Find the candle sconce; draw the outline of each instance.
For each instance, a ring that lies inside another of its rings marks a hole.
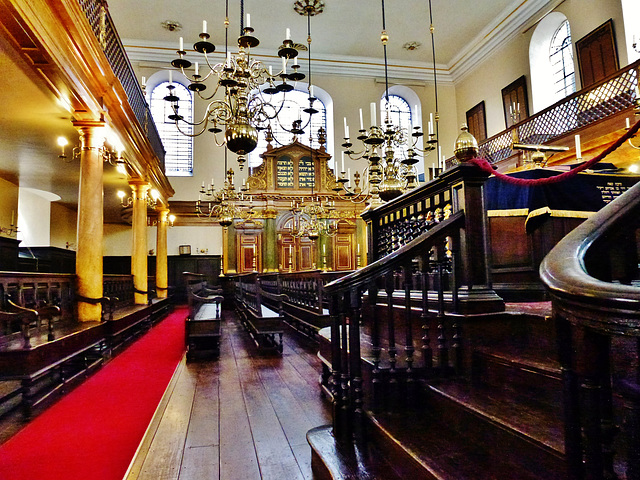
[[[18,233],[18,229],[15,220],[15,211],[16,210],[12,211],[11,219],[11,223],[9,228],[3,227],[0,226],[0,235],[5,234],[11,237]]]

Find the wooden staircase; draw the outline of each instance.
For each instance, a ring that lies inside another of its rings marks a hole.
[[[463,372],[431,379],[423,378],[419,383],[417,402],[413,405],[406,404],[406,392],[400,379],[399,398],[388,402],[381,411],[366,410],[366,447],[336,442],[330,435],[331,427],[325,427],[309,432],[308,436],[315,459],[314,466],[318,478],[388,478],[388,467],[393,470],[397,478],[454,479],[568,479],[564,456],[561,397],[562,385],[559,363],[554,359],[555,337],[552,323],[547,315],[524,313],[499,313],[466,317],[461,328],[470,351],[464,362]],[[371,361],[366,357],[362,362],[365,380],[371,376]],[[364,381],[365,406],[372,397],[371,383]],[[363,345],[367,343],[369,336],[364,328]],[[422,369],[417,367],[415,374],[419,377]],[[388,406],[395,403],[397,407],[394,411]],[[365,347],[363,357],[369,356]]]

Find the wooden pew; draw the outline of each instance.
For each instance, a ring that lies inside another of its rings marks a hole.
[[[283,323],[284,319],[283,302],[287,299],[286,295],[270,293],[262,289],[257,274],[250,274],[236,277],[235,303],[238,315],[243,325],[252,337],[258,348],[275,350],[281,354],[283,350]]]
[[[205,279],[204,275],[190,272],[183,272],[186,281],[189,312],[185,325],[185,340],[187,348],[187,359],[192,359],[196,351],[211,351],[214,355],[219,355],[219,344],[221,333],[221,306],[224,299],[219,289],[213,289],[209,287]]]

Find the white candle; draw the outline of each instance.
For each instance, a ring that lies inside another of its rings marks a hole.
[[[626,129],[629,129],[630,127],[630,121],[628,117],[625,119],[626,125]]]
[[[172,70],[170,70],[169,73],[169,83],[172,84]]]
[[[231,63],[231,52],[227,51],[226,58],[226,66],[229,67],[230,67]]]
[[[184,50],[183,37],[180,37],[179,40],[179,50],[182,51]]]
[[[282,73],[285,74],[286,74],[286,58],[284,57],[282,57]]]
[[[314,97],[313,85],[310,85],[309,90],[310,97]]]
[[[440,146],[439,145],[438,150],[439,168],[443,168],[442,155],[442,147]]]
[[[344,162],[344,151],[342,151],[341,154],[341,172],[343,172],[345,171]]]
[[[202,27],[202,33],[207,33],[207,21],[205,20],[203,20]]]
[[[290,40],[291,38],[290,28],[286,28],[286,33],[285,38],[286,40]]]
[[[251,27],[250,19],[250,15],[248,12],[246,15],[246,23],[245,27]]]
[[[326,255],[326,244],[323,244],[322,247],[322,251],[323,255]]]
[[[349,138],[348,133],[348,129],[347,120],[345,116],[344,118],[344,126],[345,138]]]
[[[358,242],[357,247],[357,255],[360,255],[360,245]]]
[[[363,117],[363,113],[361,107],[359,110],[360,129],[360,130],[364,130]]]
[[[269,76],[271,76],[272,78],[273,74],[272,67],[270,64],[269,69]]]
[[[195,74],[196,76],[199,75],[199,66],[198,62],[195,62]]]
[[[371,126],[375,126],[377,117],[376,114],[376,106],[375,102],[372,102],[370,105]]]
[[[580,135],[575,135],[575,142],[576,154],[576,158],[582,158],[581,153]]]
[[[348,168],[347,171],[347,177],[349,185],[350,186],[351,181],[351,177],[350,168]]]
[[[246,180],[247,179],[243,178],[242,183],[243,186],[247,185],[246,184]]]
[[[142,76],[141,83],[143,87],[146,86],[146,77]]]

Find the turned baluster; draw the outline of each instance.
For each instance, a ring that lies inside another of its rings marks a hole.
[[[396,402],[398,398],[398,382],[396,368],[396,359],[397,351],[395,339],[395,327],[393,311],[393,298],[395,278],[395,271],[389,271],[385,276],[385,289],[387,296],[387,321],[388,333],[389,377],[389,397],[391,410],[395,409]]]
[[[371,334],[373,363],[372,376],[372,407],[374,412],[380,411],[382,405],[382,397],[380,373],[379,367],[381,350],[380,341],[380,336],[379,315],[376,307],[378,292],[378,288],[374,280],[369,284],[368,297],[371,318]]]
[[[449,355],[446,338],[445,323],[444,281],[444,264],[446,261],[444,247],[444,243],[439,243],[436,248],[436,258],[438,285],[438,338],[438,355],[440,371],[442,375],[446,375],[448,369]]]
[[[429,293],[429,254],[423,254],[421,258],[421,273],[422,307],[421,319],[423,332],[422,341],[422,351],[424,366],[428,371],[433,367],[433,353],[430,342],[429,331],[429,301],[428,297]]]
[[[360,328],[362,304],[359,288],[355,287],[345,296],[345,304],[349,306],[349,351],[350,361],[349,365],[352,408],[352,424],[354,437],[359,440],[363,438],[364,422],[363,395],[362,384],[360,335]]]
[[[450,280],[449,285],[451,292],[452,312],[458,312],[458,305],[459,307],[456,269],[458,268],[457,256],[459,251],[458,246],[457,237],[448,237],[450,261]],[[462,372],[463,363],[462,350],[461,327],[459,323],[460,317],[453,315],[452,334],[453,332],[451,349],[454,360],[453,362],[455,373]]]
[[[349,385],[350,381],[349,368],[350,360],[349,355],[354,352],[349,352],[348,333],[348,317],[346,312],[348,304],[348,294],[341,293],[338,295],[339,301],[340,335],[341,351],[341,375],[340,379],[341,383],[341,412],[340,417],[343,422],[341,429],[341,438],[350,439],[351,435],[350,402],[349,393],[350,395]]]
[[[413,343],[411,301],[411,289],[413,277],[412,273],[412,263],[410,259],[403,267],[404,277],[405,302],[404,309],[405,331],[405,344],[404,349],[406,357],[405,359],[407,364],[406,374],[407,394],[407,405],[412,406],[415,400],[415,380],[412,367],[413,361],[413,357],[415,349]]]
[[[334,295],[330,297],[329,307],[331,318],[331,375],[329,383],[329,387],[333,398],[332,404],[333,410],[333,424],[335,437],[340,440],[344,440],[346,435],[344,426],[345,424],[343,404],[342,379],[343,372],[342,369],[343,361],[342,363],[341,332],[342,318],[340,310],[340,301],[338,295]]]

